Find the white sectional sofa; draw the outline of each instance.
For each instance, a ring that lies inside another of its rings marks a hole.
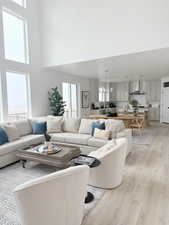
[[[82,153],[87,154],[94,151],[110,142],[112,140],[104,140],[96,138],[91,136],[91,124],[97,120],[89,119],[74,119],[63,119],[62,121],[61,130],[58,132],[53,132],[48,134],[51,136],[51,141],[60,144],[65,144],[70,145],[77,146],[81,148]],[[9,122],[5,124],[15,124],[19,133],[19,137],[18,139],[0,146],[0,168],[5,166],[16,161],[17,161],[16,152],[17,149],[26,147],[32,144],[39,144],[45,141],[44,135],[37,135],[32,134],[32,121],[47,121],[47,117],[41,117],[37,118],[14,122]],[[131,150],[131,138],[132,134],[130,129],[125,129],[124,125],[122,121],[114,120],[100,120],[105,122],[110,130],[115,134],[117,138],[126,137],[128,140],[127,156]],[[4,124],[0,124],[0,127],[3,127]]]
[[[65,143],[69,145],[79,146],[84,154],[88,154],[93,151],[94,151],[110,142],[112,140],[104,140],[96,138],[91,136],[91,124],[97,120],[89,119],[80,119],[78,124],[75,120],[77,119],[64,119],[63,122],[63,131],[59,133],[49,133],[51,137],[51,141],[59,144],[63,144]],[[131,140],[132,136],[131,129],[125,129],[123,122],[124,121],[116,120],[109,120],[109,121],[110,125],[112,122],[112,126],[109,126],[112,131],[116,134],[116,138],[126,137],[128,140],[127,156],[130,153],[131,149]],[[101,122],[107,122],[108,120],[101,120]],[[69,129],[65,128],[69,127]],[[69,124],[71,125],[66,125]]]
[[[0,127],[4,127],[5,125],[9,125],[13,124],[16,126],[19,136],[16,140],[0,145],[0,168],[1,168],[18,160],[18,159],[16,156],[16,150],[23,148],[24,148],[33,144],[38,144],[44,142],[45,138],[44,139],[44,135],[36,135],[32,134],[32,128],[30,120],[22,120],[24,121],[10,122],[0,124]]]

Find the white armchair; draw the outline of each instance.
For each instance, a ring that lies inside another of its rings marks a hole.
[[[88,179],[89,170],[88,166],[76,166],[78,167],[73,167],[54,173],[24,184],[17,187],[14,191],[15,196],[17,204],[17,207],[21,222],[22,225],[80,225],[82,221],[83,215],[84,200],[86,195]]]
[[[92,168],[90,168],[90,175],[89,184],[96,187],[101,188],[108,189],[112,189],[120,185],[122,181],[123,174],[123,170],[125,165],[125,161],[128,142],[126,138],[120,138],[116,140],[116,145],[113,140],[107,144],[96,151],[93,152],[89,154],[89,155],[94,157],[101,161],[101,163],[98,167]]]

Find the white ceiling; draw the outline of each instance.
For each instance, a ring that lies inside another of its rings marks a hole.
[[[90,61],[70,64],[58,66],[50,68],[50,69],[75,75],[84,77],[93,78],[97,78],[101,80],[105,80],[110,82],[114,81],[135,80],[141,77],[147,80],[160,78],[163,76],[169,75],[169,48],[160,49],[132,54],[125,55],[99,59]],[[104,72],[107,70],[109,72]]]

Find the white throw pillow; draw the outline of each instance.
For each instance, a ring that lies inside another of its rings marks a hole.
[[[120,132],[125,129],[125,127],[123,121],[119,120],[109,119],[107,119],[105,123],[105,126],[106,130],[110,130],[112,134],[112,137],[115,137],[116,136],[118,132]]]
[[[77,133],[79,129],[80,123],[80,119],[76,118],[70,118],[68,119],[64,119],[63,124],[63,130],[64,132],[68,132]]]
[[[48,116],[47,119],[47,133],[59,133],[62,131],[61,127],[62,129],[63,117],[61,116]]]
[[[15,125],[17,128],[20,136],[25,136],[32,133],[32,127],[30,122],[27,118],[27,120],[22,120],[13,122],[9,122],[10,125]]]
[[[16,140],[20,138],[20,136],[19,132],[17,128],[14,124],[12,124],[6,125],[8,124],[4,125],[4,128],[7,134],[9,142],[10,141],[11,142]]]
[[[95,127],[94,137],[98,139],[107,140],[109,140],[111,136],[111,131],[109,130],[103,130],[96,128]]]
[[[92,123],[95,122],[96,122],[96,120],[90,119],[81,119],[81,125],[80,123],[79,133],[84,134],[90,134],[91,136],[92,127]]]

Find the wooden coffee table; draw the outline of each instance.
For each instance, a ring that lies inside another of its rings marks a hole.
[[[80,155],[81,153],[80,148],[78,147],[63,145],[58,145],[63,149],[59,152],[54,154],[51,154],[41,153],[37,151],[36,152],[34,148],[38,146],[27,147],[29,148],[18,150],[16,154],[16,155],[22,162],[23,167],[25,168],[25,163],[28,161],[33,161],[48,165],[54,166],[61,169],[69,167],[71,159]]]

